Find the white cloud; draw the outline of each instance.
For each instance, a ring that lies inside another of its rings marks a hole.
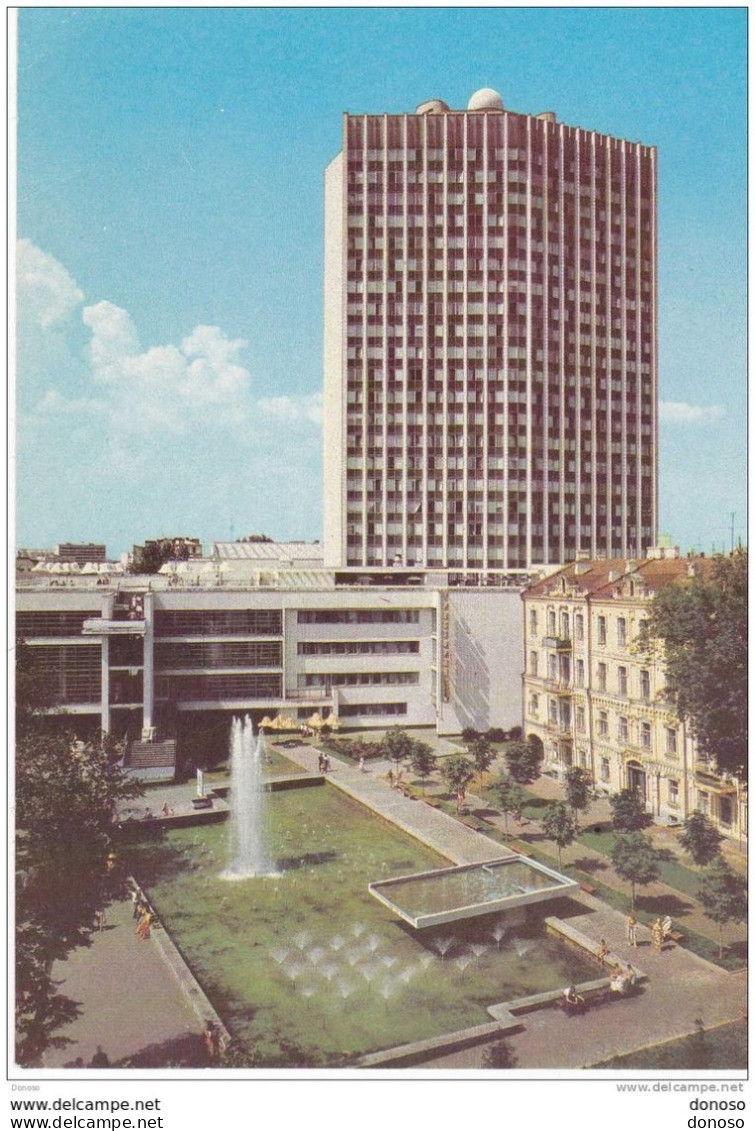
[[[140,348],[137,332],[127,312],[111,302],[102,301],[94,305],[85,307],[82,313],[82,321],[91,331],[91,339],[89,347],[89,356],[95,378],[99,380],[116,380],[119,374],[118,368],[125,358],[136,355]]]
[[[295,397],[289,396],[282,396],[263,398],[257,403],[257,407],[262,414],[274,420],[290,423],[304,421],[315,424],[320,424],[322,420],[322,397],[320,393]]]
[[[36,406],[37,413],[44,415],[102,415],[107,412],[104,404],[100,401],[90,398],[65,398],[57,390],[48,389]]]
[[[272,506],[287,493],[283,480],[275,477],[284,465],[297,490],[317,480],[310,472],[322,414],[321,395],[255,397],[252,375],[242,361],[246,341],[228,335],[218,326],[199,324],[176,342],[145,346],[130,312],[108,300],[91,302],[81,307],[84,296],[62,266],[25,240],[23,254],[27,279],[44,276],[58,286],[27,285],[19,293],[19,319],[23,308],[30,354],[19,360],[19,390],[24,389],[28,404],[19,420],[23,437],[22,463],[27,468],[48,466],[50,457],[69,467],[82,465],[83,483],[97,482],[98,499],[121,498],[127,507],[137,505],[147,513],[165,506],[180,511],[191,497],[193,507],[214,514],[236,506],[254,512],[261,483]],[[294,430],[298,442],[280,465],[280,440]],[[64,346],[69,360],[63,380],[61,366],[48,363],[48,357],[60,356]],[[231,466],[233,488],[226,487],[224,477]],[[44,352],[55,337],[58,352]],[[58,484],[48,483],[46,490],[55,491]]]
[[[17,241],[16,265],[17,297],[19,317],[25,317],[35,325],[45,330],[65,322],[84,299],[84,295],[66,269],[52,256],[40,250],[28,238]]]
[[[661,420],[672,423],[689,424],[695,425],[709,423],[722,418],[725,414],[725,410],[722,405],[700,406],[691,405],[685,402],[661,401],[659,407]]]

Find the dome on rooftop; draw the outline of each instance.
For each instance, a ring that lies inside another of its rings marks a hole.
[[[471,111],[490,110],[497,110],[501,111],[504,109],[502,99],[498,92],[490,88],[482,88],[474,93],[469,100],[467,109]]]

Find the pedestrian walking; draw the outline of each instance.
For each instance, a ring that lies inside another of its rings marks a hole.
[[[359,769],[362,773],[366,772],[365,769],[365,760],[364,755],[361,755],[359,759]]]
[[[628,945],[635,947],[637,946],[637,920],[631,912],[626,921],[626,932]]]
[[[150,938],[151,931],[152,917],[152,913],[146,910],[141,919],[137,928],[137,937],[142,941]]]
[[[137,921],[140,918],[142,913],[141,908],[142,900],[138,889],[135,888],[132,892],[131,896],[132,908],[132,918]]]

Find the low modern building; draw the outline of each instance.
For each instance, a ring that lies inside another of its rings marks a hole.
[[[228,574],[217,561],[201,563],[195,572],[114,578],[104,587],[88,577],[76,577],[63,589],[43,577],[17,586],[17,632],[29,648],[34,666],[45,674],[54,708],[72,717],[86,717],[117,737],[139,742],[172,739],[190,716],[205,713],[250,714],[258,723],[264,715],[282,714],[303,722],[314,712],[336,715],[344,727],[381,728],[396,724],[435,727],[439,733],[459,733],[465,726],[510,728],[521,724],[521,578],[380,571],[369,574],[319,569],[261,569],[254,556]]]
[[[60,562],[76,563],[80,566],[84,566],[87,562],[102,563],[107,561],[106,545],[98,543],[63,543],[56,546],[55,551],[55,559]]]
[[[681,583],[708,564],[705,559],[682,559],[672,554],[644,560],[611,559],[577,561],[530,586],[523,594],[525,667],[523,686],[525,735],[543,744],[545,770],[561,780],[572,765],[589,769],[597,787],[610,794],[626,788],[638,789],[655,818],[681,823],[694,809],[706,813],[726,836],[746,837],[747,792],[744,783],[717,773],[714,765],[701,754],[688,727],[664,696],[665,676],[663,661],[638,645],[652,596],[663,586]]]

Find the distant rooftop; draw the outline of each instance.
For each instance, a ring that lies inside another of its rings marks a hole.
[[[251,541],[247,542],[213,542],[211,558],[232,561],[272,561],[280,563],[291,561],[299,562],[306,561],[318,566],[323,563],[323,548],[321,543],[296,541],[292,542],[274,542]]]

